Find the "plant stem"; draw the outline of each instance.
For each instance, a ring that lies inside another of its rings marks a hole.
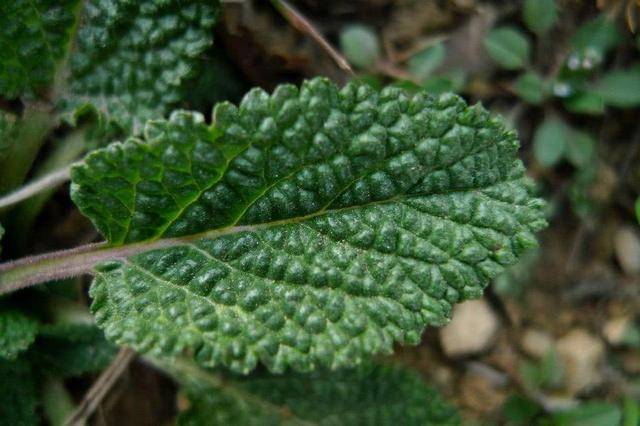
[[[15,191],[4,196],[0,197],[0,210],[30,198],[41,192],[55,187],[69,180],[70,176],[70,165],[59,170],[53,172],[35,180]]]
[[[153,241],[144,241],[111,248],[106,242],[86,245],[72,249],[32,256],[0,264],[0,296],[31,286],[48,281],[62,279],[89,273],[99,263],[111,260],[123,260],[138,253],[158,249],[178,246],[206,236],[213,238],[223,235],[261,228],[270,226],[274,223],[249,226],[234,226],[182,237],[161,239]]]
[[[108,249],[104,243],[86,245],[73,249],[33,256],[5,263],[0,265],[0,295],[6,294],[36,284],[52,280],[68,278],[90,272],[92,267],[96,264],[112,257],[109,253],[113,251]]]

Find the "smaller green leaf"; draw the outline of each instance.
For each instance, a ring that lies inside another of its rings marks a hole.
[[[35,320],[19,312],[11,310],[2,310],[0,313],[0,359],[13,360],[22,352],[26,350],[34,342],[38,329],[38,322]]]
[[[579,168],[587,166],[593,159],[594,155],[596,142],[592,136],[587,133],[573,129],[567,129],[566,148],[566,157],[574,166]]]
[[[518,96],[527,102],[534,104],[539,104],[545,99],[545,92],[544,81],[536,72],[527,72],[519,77],[514,84],[514,89]]]
[[[622,38],[621,34],[615,24],[604,14],[602,14],[581,26],[572,38],[571,42],[574,48],[579,51],[586,51],[591,49],[603,56],[620,42]]]
[[[380,53],[380,50],[377,36],[369,27],[357,24],[346,27],[340,34],[340,45],[342,51],[350,62],[356,66],[362,68],[368,68],[374,65]]]
[[[616,107],[623,108],[628,108],[635,107],[640,105],[640,68],[633,68],[628,70],[617,70],[606,73],[595,85],[594,89],[594,93],[598,94],[603,100],[605,104]]]
[[[0,359],[0,424],[10,426],[34,426],[40,424],[37,416],[36,409],[38,402],[38,393],[35,378],[31,366],[27,361],[20,359],[13,361],[8,361]]]
[[[636,217],[639,223],[640,223],[640,198],[639,196],[636,200],[635,205],[635,209]]]
[[[522,32],[512,27],[501,27],[493,30],[486,36],[483,42],[486,49],[493,60],[505,69],[513,70],[522,68],[528,63],[530,54],[530,46],[529,42]]]
[[[446,55],[446,51],[444,46],[441,42],[423,50],[415,55],[409,60],[408,64],[410,72],[421,81],[427,79],[443,62]]]
[[[515,394],[517,395],[511,395],[505,402],[502,408],[503,417],[510,422],[520,425],[531,424],[532,420],[542,411],[540,406],[525,396]]]
[[[565,153],[567,142],[567,127],[565,123],[559,119],[555,118],[551,118],[544,121],[537,129],[534,136],[534,154],[538,162],[545,167],[552,167],[558,163],[563,157]]]
[[[574,113],[581,114],[598,115],[604,113],[604,104],[602,96],[592,91],[581,91],[564,99],[564,105],[567,110]]]
[[[637,426],[640,422],[640,403],[629,397],[625,397],[623,402],[624,420],[623,426]]]
[[[429,93],[435,95],[443,94],[449,92],[460,92],[464,87],[466,83],[466,76],[463,70],[459,69],[456,69],[444,75],[435,76],[428,78],[423,82],[422,87],[424,89]]]
[[[356,424],[443,425],[459,425],[460,420],[456,409],[442,398],[436,390],[426,385],[418,374],[406,368],[374,365],[367,365],[357,369],[332,372],[318,372],[311,374],[292,374],[285,376],[258,374],[248,378],[211,376],[205,377],[201,373],[198,381],[192,381],[184,388],[192,405],[177,418],[179,425],[284,425],[313,424],[322,425]],[[193,374],[182,374],[186,379]]]
[[[14,99],[26,93],[30,95],[52,83],[57,66],[66,54],[73,26],[76,20],[77,0],[60,0],[56,1],[36,0],[8,0],[0,3],[0,95],[9,99]]]
[[[32,353],[34,362],[41,370],[63,377],[70,377],[79,376],[86,373],[98,371],[106,367],[117,352],[116,346],[106,340],[102,331],[92,324],[70,324],[56,324],[43,326],[34,346]]]
[[[554,416],[555,426],[606,426],[619,425],[622,419],[622,413],[619,407],[605,402],[592,401],[582,404],[575,408],[559,413]]]
[[[533,32],[539,35],[541,35],[548,31],[557,21],[558,13],[557,6],[555,0],[526,0],[524,4],[523,13],[523,19],[528,28]]]

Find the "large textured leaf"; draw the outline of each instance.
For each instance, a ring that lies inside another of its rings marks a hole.
[[[34,341],[38,331],[38,322],[35,320],[19,312],[5,309],[0,309],[0,360],[14,360],[18,355],[29,347]]]
[[[43,371],[62,377],[69,377],[78,376],[86,373],[98,371],[106,367],[117,352],[116,347],[105,339],[103,332],[94,325],[86,324],[56,324],[43,326],[31,352],[32,361]]]
[[[479,295],[490,280],[536,242],[532,232],[543,227],[542,201],[531,197],[532,187],[517,156],[517,137],[479,106],[469,107],[455,94],[433,98],[421,92],[410,98],[395,87],[379,91],[355,82],[340,90],[324,78],[306,82],[300,90],[290,85],[281,86],[270,96],[258,89],[248,93],[239,108],[227,103],[217,105],[211,127],[198,114],[178,112],[168,121],[149,122],[144,140],[131,139],[95,152],[72,171],[72,199],[113,245],[126,245],[127,257],[100,266],[91,289],[93,312],[109,338],[142,351],[168,355],[188,350],[206,367],[221,363],[244,373],[261,361],[275,372],[290,366],[300,370],[358,364],[367,354],[391,351],[394,342],[417,343],[425,326],[445,324],[453,303]]]
[[[377,424],[382,425],[459,425],[460,421],[456,409],[442,399],[435,389],[428,387],[416,373],[398,367],[368,366],[364,368],[330,373],[296,374],[281,376],[261,374],[256,377],[228,379],[219,382],[202,380],[185,388],[191,405],[178,418],[178,425],[298,425],[302,424],[335,425]]]
[[[30,364],[24,360],[8,361],[0,359],[0,425],[13,426],[24,426],[39,425],[39,420],[36,412],[36,408],[38,401],[38,393],[36,385],[36,380]]]
[[[79,0],[5,0],[0,3],[0,95],[9,98],[15,98],[26,92],[32,92],[52,83],[57,64],[66,54]]]
[[[147,119],[161,117],[167,113],[167,109],[183,98],[182,85],[184,80],[192,76],[199,61],[198,56],[212,43],[212,30],[219,8],[218,0],[200,0],[188,2],[183,0],[143,1],[117,0],[87,0],[83,10],[82,23],[77,35],[77,47],[71,59],[71,72],[66,110],[73,111],[84,106],[92,107],[127,130],[137,133]]]

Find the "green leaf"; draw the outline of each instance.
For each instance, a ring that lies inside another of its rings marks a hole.
[[[445,74],[431,77],[423,81],[422,88],[432,95],[438,95],[449,92],[460,92],[464,87],[466,83],[466,76],[463,70],[459,69],[455,69]]]
[[[19,97],[25,92],[30,94],[51,84],[59,61],[65,56],[68,48],[71,31],[76,19],[77,0],[62,0],[53,2],[46,0],[6,0],[0,6],[0,95],[9,99]]]
[[[639,223],[640,223],[640,197],[636,198],[635,207],[636,218]]]
[[[597,53],[600,57],[604,57],[606,53],[617,46],[622,40],[622,36],[620,32],[613,21],[608,18],[606,14],[602,14],[581,26],[572,38],[571,42],[573,46],[577,51],[586,53],[590,51]]]
[[[545,120],[536,130],[534,137],[534,154],[538,162],[545,167],[552,167],[558,163],[565,155],[567,142],[567,125],[559,119],[555,118],[551,118]]]
[[[563,103],[566,109],[572,113],[598,115],[604,113],[604,104],[602,96],[592,91],[588,90],[586,91],[581,91],[565,99]]]
[[[221,364],[246,373],[260,360],[275,372],[290,366],[298,370],[311,370],[321,365],[331,368],[357,364],[368,354],[392,351],[394,342],[417,343],[425,326],[445,324],[453,303],[480,295],[489,281],[536,243],[533,232],[545,226],[542,201],[533,197],[533,184],[524,174],[515,134],[479,106],[467,107],[461,98],[450,94],[433,98],[421,91],[410,98],[401,89],[389,87],[379,92],[356,81],[339,90],[325,78],[305,82],[301,89],[282,84],[271,96],[259,89],[251,90],[239,107],[226,103],[216,105],[211,126],[198,113],[176,112],[169,121],[150,121],[143,140],[132,139],[94,152],[72,170],[72,198],[113,246],[123,245],[127,257],[99,266],[91,291],[97,321],[111,339],[139,350],[169,355],[191,349],[195,358],[206,367]]]
[[[530,44],[526,37],[517,29],[510,27],[499,27],[491,31],[484,39],[483,43],[487,51],[493,60],[505,69],[513,70],[522,68],[528,63],[530,55]]]
[[[631,397],[626,396],[623,401],[624,421],[622,425],[625,426],[637,426],[640,422],[640,403],[631,398]]]
[[[523,9],[523,19],[528,28],[533,32],[539,35],[546,33],[557,21],[558,13],[557,6],[555,0],[526,0]]]
[[[77,37],[77,47],[70,60],[71,71],[67,96],[61,107],[69,113],[71,121],[84,110],[94,108],[108,120],[112,120],[124,129],[139,134],[146,119],[162,117],[183,98],[184,92],[183,82],[196,74],[199,56],[212,42],[212,30],[220,7],[217,0],[198,0],[187,4],[180,0],[167,0],[160,2],[143,2],[124,0],[88,0],[84,6],[82,21]]]
[[[179,415],[177,425],[281,425],[314,424],[323,425],[350,424],[459,425],[460,419],[456,409],[448,403],[432,388],[426,385],[418,374],[404,368],[388,366],[367,366],[354,370],[347,370],[330,373],[324,372],[278,376],[261,374],[256,377],[227,379],[223,382],[202,380],[185,387],[186,393],[191,403],[190,407]]]
[[[38,329],[38,322],[35,320],[17,311],[2,309],[0,312],[0,360],[14,360],[19,354],[27,349],[34,342]]]
[[[8,361],[0,359],[0,423],[4,425],[17,426],[34,426],[40,424],[36,411],[38,400],[38,395],[37,384],[30,364],[24,360]]]
[[[508,397],[502,408],[502,413],[507,421],[512,422],[508,424],[524,425],[533,424],[534,418],[542,412],[541,407],[535,402],[524,396],[516,394]]]
[[[636,67],[628,70],[617,70],[608,72],[599,80],[595,84],[593,91],[602,98],[603,102],[608,105],[621,108],[632,108],[640,105],[640,68]]]
[[[596,141],[594,139],[590,134],[573,129],[567,129],[566,146],[566,157],[574,166],[580,168],[585,167],[591,163],[594,158]]]
[[[604,426],[619,425],[622,419],[622,413],[619,407],[605,402],[591,401],[580,405],[577,407],[554,415],[555,426]]]
[[[423,50],[409,59],[408,64],[410,73],[422,81],[428,78],[443,62],[446,55],[446,51],[444,46],[441,42]]]
[[[116,347],[105,339],[103,332],[92,324],[56,324],[43,326],[31,353],[34,363],[43,371],[62,377],[72,377],[104,369],[115,355],[117,351]]]
[[[536,72],[527,72],[518,78],[515,83],[514,88],[517,95],[524,100],[532,104],[540,104],[545,98],[545,92],[544,81]]]
[[[361,68],[367,68],[372,67],[380,54],[380,49],[377,36],[370,28],[362,25],[355,24],[347,27],[340,33],[340,43],[341,49],[347,59],[354,65]]]

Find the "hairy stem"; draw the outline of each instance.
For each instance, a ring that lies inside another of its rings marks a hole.
[[[0,296],[31,286],[53,280],[62,279],[89,273],[99,263],[111,260],[123,260],[130,256],[146,251],[181,245],[206,236],[214,238],[218,236],[261,228],[282,222],[276,222],[251,226],[234,226],[183,237],[161,239],[153,241],[145,241],[116,247],[112,247],[104,243],[89,244],[72,249],[32,256],[0,264]]]
[[[347,59],[338,52],[321,34],[314,26],[311,22],[285,0],[271,0],[271,2],[278,11],[293,27],[302,32],[307,34],[322,47],[336,63],[338,67],[352,76],[355,74]]]
[[[59,170],[57,170],[33,181],[17,190],[4,196],[0,197],[0,210],[30,198],[45,190],[53,188],[69,180],[70,176],[70,165]]]

